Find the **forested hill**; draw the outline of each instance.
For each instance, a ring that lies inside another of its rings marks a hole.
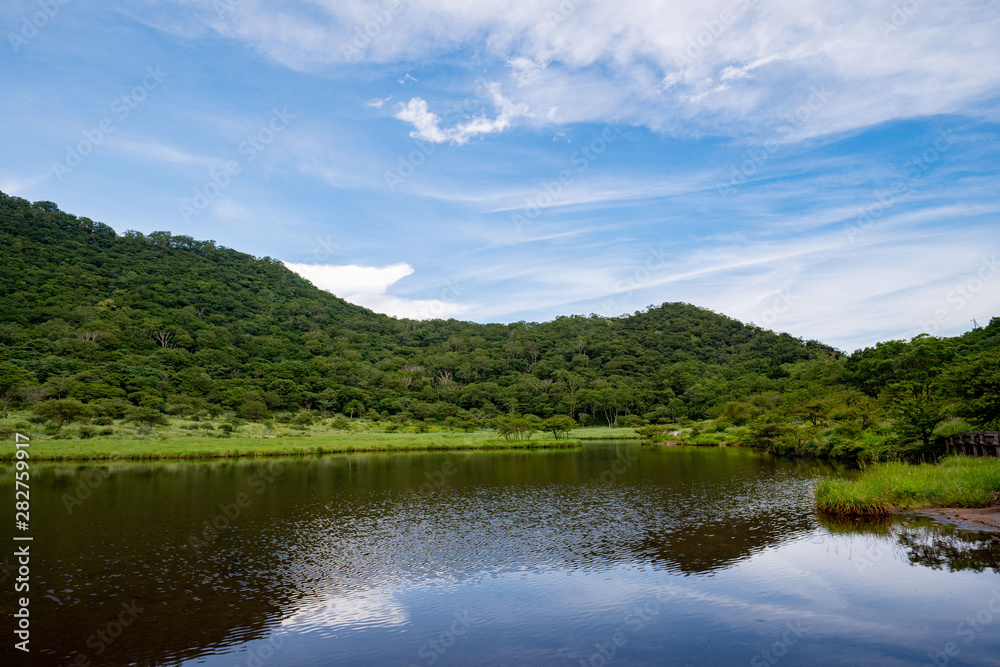
[[[456,411],[503,412],[620,415],[656,412],[663,416],[699,416],[720,401],[772,386],[787,376],[787,365],[837,356],[831,348],[766,331],[690,305],[668,304],[623,318],[572,316],[545,323],[479,324],[465,322],[397,320],[348,303],[315,287],[272,258],[259,259],[215,244],[165,232],[116,234],[109,226],[62,212],[52,202],[34,202],[0,194],[0,364],[0,390],[16,389],[15,402],[41,387],[46,397],[72,397],[87,402],[116,399],[178,411],[219,407],[239,411],[248,403],[275,411],[306,407],[342,410],[351,402],[387,414],[408,413],[419,418],[453,416]]]
[[[961,337],[890,341],[846,357],[828,346],[767,331],[691,305],[670,303],[625,317],[571,316],[544,323],[480,324],[466,322],[397,320],[350,304],[311,285],[279,262],[166,232],[117,234],[105,225],[59,211],[53,202],[30,202],[0,193],[0,408],[30,408],[41,414],[69,401],[71,411],[105,421],[154,412],[198,419],[202,415],[261,420],[306,411],[401,423],[436,421],[463,428],[486,425],[496,414],[566,415],[585,423],[641,426],[702,420],[708,441],[739,441],[771,449],[850,457],[866,446],[874,458],[915,441],[925,453],[937,433],[1000,425],[1000,318]]]

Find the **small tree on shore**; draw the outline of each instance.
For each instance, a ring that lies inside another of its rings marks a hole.
[[[60,427],[66,423],[90,416],[90,410],[80,401],[76,399],[51,399],[37,403],[33,407],[33,411],[37,416],[57,423]]]
[[[539,427],[539,425],[520,415],[513,414],[500,416],[491,420],[490,425],[493,429],[497,430],[500,435],[508,440],[528,440],[531,436]]]
[[[552,433],[554,438],[558,439],[567,437],[568,433],[577,426],[576,421],[568,416],[558,415],[549,418],[544,421],[541,426],[542,430]]]

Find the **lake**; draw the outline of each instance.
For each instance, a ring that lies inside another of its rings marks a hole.
[[[2,664],[278,666],[317,665],[633,665],[1000,664],[1000,544],[985,534],[945,527],[916,516],[873,525],[830,522],[814,513],[812,492],[818,479],[836,473],[827,463],[784,461],[739,448],[663,448],[597,441],[569,450],[331,455],[312,458],[68,465],[32,464],[32,661],[15,663],[23,654],[12,650],[12,548],[5,549],[3,610],[8,628]],[[13,545],[13,503],[5,501],[2,538]],[[13,468],[0,468],[3,498],[13,498]]]

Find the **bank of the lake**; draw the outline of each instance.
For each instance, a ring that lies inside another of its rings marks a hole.
[[[1000,502],[1000,459],[951,456],[935,464],[924,463],[917,465],[895,462],[872,464],[853,480],[823,480],[816,489],[816,505],[822,512],[845,516],[885,516],[901,509],[905,510],[939,508],[985,508]]]
[[[411,451],[529,449],[551,449],[580,447],[579,439],[534,437],[528,440],[509,440],[498,438],[492,430],[468,433],[450,432],[424,433],[332,433],[274,437],[196,437],[125,439],[41,440],[32,443],[31,458],[38,460],[133,460],[227,458],[281,456],[302,456],[333,453]],[[10,460],[15,457],[12,449],[0,452],[0,460]]]

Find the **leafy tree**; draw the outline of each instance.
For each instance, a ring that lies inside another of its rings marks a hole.
[[[60,426],[73,421],[82,420],[90,415],[90,409],[77,399],[50,399],[35,404],[32,409],[35,415],[41,418],[55,422]]]
[[[514,414],[499,416],[490,421],[490,426],[503,437],[508,440],[525,440],[530,439],[531,435],[539,428],[538,424],[520,415]]]
[[[575,420],[567,416],[560,415],[547,418],[541,425],[542,430],[552,433],[555,439],[559,439],[567,436],[568,432],[574,429],[577,425]]]
[[[125,416],[126,421],[152,427],[152,426],[167,425],[168,421],[163,413],[153,408],[141,406],[137,406],[130,409]]]

